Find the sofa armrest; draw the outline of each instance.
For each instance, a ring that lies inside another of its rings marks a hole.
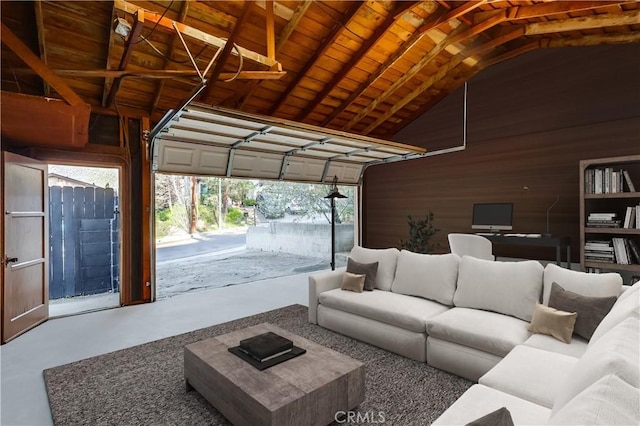
[[[344,272],[346,268],[340,268],[336,270],[312,275],[308,276],[309,286],[309,322],[317,325],[317,310],[320,293],[341,287]]]

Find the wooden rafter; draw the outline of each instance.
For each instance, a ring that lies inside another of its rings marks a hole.
[[[358,98],[364,93],[364,91],[389,69],[415,45],[421,38],[425,32],[436,28],[452,19],[456,19],[487,2],[485,1],[480,1],[476,2],[469,2],[453,10],[447,12],[445,8],[440,11],[433,14],[424,22],[420,28],[416,30],[408,40],[385,61],[382,65],[351,93],[351,95],[323,121],[322,125],[327,125],[347,108]]]
[[[362,119],[368,115],[398,89],[415,76],[447,47],[463,40],[469,39],[492,27],[506,21],[505,11],[501,11],[484,22],[464,30],[461,26],[431,49],[428,54],[415,64],[411,68],[408,72],[404,73],[402,77],[397,80],[388,88],[344,126],[342,130],[349,130]]]
[[[2,36],[1,41],[25,63],[31,68],[44,80],[69,104],[73,106],[79,106],[83,107],[87,105],[62,79],[55,74],[8,28],[5,24],[0,22],[0,29]]]
[[[563,0],[528,6],[516,6],[507,8],[507,14],[510,21],[538,18],[570,13],[618,6],[627,3],[632,3],[628,0],[619,1],[615,0],[605,1],[589,1],[573,0],[571,1]],[[479,22],[485,19],[487,14],[493,13],[493,11],[478,12],[474,17],[475,22]]]
[[[589,35],[574,39],[574,38],[553,39],[549,41],[549,47],[587,46],[606,44],[617,44],[636,43],[640,43],[640,31],[626,34],[596,35]]]
[[[187,25],[176,23],[176,27],[181,33],[201,42],[219,48],[223,48],[226,43],[225,39],[211,35]],[[276,66],[280,68],[280,64],[276,61],[258,53],[239,46],[238,49],[243,58],[270,67]],[[161,13],[145,10],[145,21],[149,22],[171,32],[175,33],[175,29],[173,25],[174,21],[165,17],[161,17]],[[136,12],[139,7],[124,0],[114,0],[115,9],[131,14]],[[237,55],[234,49],[232,54]]]
[[[390,12],[382,23],[377,27],[372,35],[365,40],[358,50],[352,55],[350,60],[343,65],[341,69],[324,88],[321,92],[317,94],[307,107],[298,114],[295,119],[297,121],[303,121],[335,88],[346,76],[361,59],[366,56],[373,47],[387,32],[395,22],[403,16],[403,14],[420,2],[407,1],[397,3],[395,8]]]
[[[78,77],[123,78],[132,77],[136,78],[159,79],[170,79],[184,77],[198,77],[198,72],[194,70],[175,70],[171,69],[159,70],[101,70],[103,69],[91,70],[57,69],[52,71],[58,76],[71,77]],[[238,75],[237,79],[278,79],[287,74],[283,71],[243,71]],[[236,75],[236,72],[224,72],[220,74],[220,79],[229,79]],[[14,69],[15,74],[31,74],[34,72],[26,69]]]
[[[267,53],[267,57],[275,60],[276,49],[275,32],[274,9],[274,0],[267,0],[266,5],[266,35]]]
[[[117,36],[110,26],[109,29],[109,33],[107,51],[105,63],[105,70],[111,70],[111,63],[110,59],[114,44]],[[107,102],[107,98],[114,80],[111,78],[105,78],[104,82],[103,87],[102,95],[100,105],[104,107]],[[115,6],[114,4],[112,8],[111,19],[110,23],[115,20],[117,16]]]
[[[38,39],[40,58],[45,65],[48,65],[46,49],[45,33],[44,28],[44,20],[42,8],[42,4],[41,0],[36,0],[34,3],[37,33]],[[48,97],[50,96],[50,88],[48,83],[43,79],[43,91],[45,96]]]
[[[528,24],[526,30],[526,35],[536,35],[572,31],[576,31],[616,26],[629,25],[635,25],[640,24],[640,10],[629,11],[618,14],[603,14],[586,17],[574,18]]]
[[[178,38],[178,34],[172,34],[170,38],[166,55],[163,59],[163,64],[162,68],[166,69],[173,55],[175,48],[175,44]],[[156,85],[155,95],[150,109],[150,114],[152,114],[158,106],[165,83],[165,80],[160,80]],[[177,22],[183,23],[186,19],[191,1],[183,1],[177,20]]]
[[[134,23],[131,31],[125,42],[124,51],[117,69],[121,71],[126,69],[133,52],[139,41],[138,39],[144,25],[144,9],[139,9],[134,16]],[[106,104],[102,106],[108,108],[112,106],[122,82],[122,78],[116,78],[113,82],[108,94]]]
[[[335,41],[355,16],[361,7],[365,7],[366,3],[357,1],[352,3],[350,7],[344,16],[342,22],[337,22],[329,34],[322,43],[321,47],[317,50],[315,55],[307,62],[303,68],[285,90],[268,113],[268,115],[274,115],[279,109],[293,91],[312,68],[325,54],[332,46]]]
[[[205,100],[211,96],[214,87],[222,71],[238,37],[242,29],[243,24],[248,18],[251,12],[256,5],[254,1],[250,1],[245,3],[242,14],[235,24],[231,34],[227,40],[223,49],[219,56],[213,69],[209,77],[205,76],[207,78],[208,82],[207,86],[200,99]]]
[[[276,40],[275,53],[276,57],[284,44],[289,38],[304,15],[313,2],[312,0],[305,0],[299,3],[291,18]],[[254,89],[259,83],[259,81],[252,81],[239,90],[236,90],[233,95],[224,100],[221,105],[226,106],[230,106],[235,108],[242,109],[247,100],[250,98]]]

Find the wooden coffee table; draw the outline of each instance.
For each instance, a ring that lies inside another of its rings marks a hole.
[[[184,357],[184,371],[187,391],[195,389],[231,422],[236,425],[325,425],[335,420],[336,413],[351,410],[364,401],[364,364],[351,358],[267,323],[262,324],[185,346]],[[294,345],[306,349],[306,353],[265,370],[260,371],[227,350],[231,347],[237,346],[240,340],[263,333],[271,331],[293,341]]]

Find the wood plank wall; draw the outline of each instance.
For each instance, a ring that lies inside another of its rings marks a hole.
[[[546,229],[546,211],[559,195],[560,200],[550,213],[550,232],[572,237],[572,260],[578,262],[579,220],[578,160],[640,153],[640,58],[640,45],[631,45],[586,47],[542,50],[530,53],[484,70],[469,82],[467,92],[468,129],[466,151],[371,167],[365,173],[363,184],[363,246],[380,248],[399,245],[399,240],[408,236],[407,215],[422,216],[430,210],[435,214],[435,226],[440,229],[435,239],[439,252],[448,252],[447,234],[451,232],[471,232],[472,205],[478,202],[514,202],[513,233],[543,233]],[[462,145],[463,88],[461,88],[397,134],[395,140],[425,147],[431,150]],[[498,256],[549,259],[555,259],[555,250],[497,246],[494,251]],[[633,179],[640,185],[640,175]]]

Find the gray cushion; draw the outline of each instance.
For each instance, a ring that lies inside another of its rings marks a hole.
[[[589,341],[589,347],[596,341],[621,322],[630,317],[640,319],[640,296],[639,285],[635,284],[632,288],[626,291],[620,296],[618,300],[596,329]]]
[[[343,276],[342,287],[341,285],[342,290],[352,291],[359,293],[363,292],[365,280],[365,275],[361,274],[354,274],[349,272],[345,272]]]
[[[527,330],[529,323],[513,317],[481,310],[455,307],[427,321],[427,335],[450,342],[473,348],[499,356],[503,357],[517,345],[522,344],[531,335]]]
[[[506,407],[502,407],[475,420],[468,423],[466,426],[514,426],[513,420],[510,413]]]
[[[354,246],[350,253],[350,257],[356,261],[362,263],[371,263],[378,262],[378,269],[375,280],[375,288],[382,290],[388,291],[390,290],[395,276],[397,261],[399,250],[395,248],[379,249],[371,249],[358,246]]]
[[[617,299],[617,296],[605,297],[588,297],[566,290],[556,283],[552,283],[552,286],[549,301],[549,306],[558,310],[568,312],[575,312],[578,314],[574,328],[574,333],[588,340],[591,338],[595,330],[602,320],[609,312]]]
[[[377,290],[369,292],[358,293],[348,292],[337,289],[321,293],[319,299],[321,304],[332,308],[375,320],[411,331],[421,333],[425,332],[427,319],[437,315],[449,309],[449,308],[439,303],[415,297]]]
[[[349,257],[347,261],[347,266],[346,271],[350,273],[357,274],[364,274],[366,277],[364,283],[364,290],[368,291],[372,291],[375,287],[375,281],[377,273],[378,267],[378,262],[368,263],[364,263],[358,262],[353,259]]]

